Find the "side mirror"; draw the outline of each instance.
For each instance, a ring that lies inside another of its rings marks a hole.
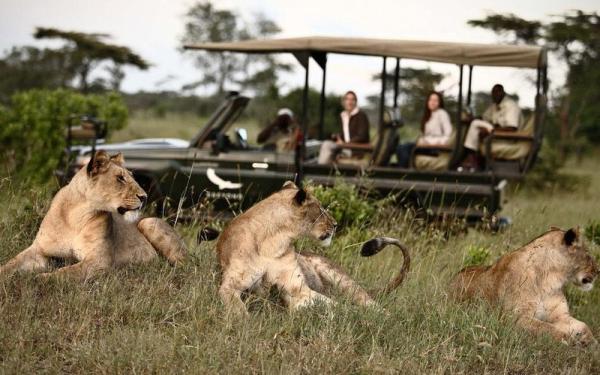
[[[395,126],[400,127],[404,125],[403,119],[401,113],[401,111],[399,107],[397,107],[392,109],[392,122]]]
[[[240,128],[235,130],[237,142],[242,149],[247,149],[248,147],[248,134],[246,129],[244,128]]]

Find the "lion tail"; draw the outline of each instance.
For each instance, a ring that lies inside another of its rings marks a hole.
[[[408,248],[397,239],[388,237],[376,237],[364,243],[361,249],[361,256],[368,257],[372,256],[378,253],[388,245],[393,245],[397,247],[402,251],[403,257],[403,263],[398,275],[391,280],[381,291],[382,292],[387,294],[396,289],[403,281],[410,268],[410,257]]]
[[[221,234],[218,230],[208,227],[206,227],[199,230],[197,236],[197,243],[213,241],[214,240]]]

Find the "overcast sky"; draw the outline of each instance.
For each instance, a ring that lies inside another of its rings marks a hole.
[[[317,35],[373,37],[420,40],[497,43],[499,38],[487,31],[470,27],[465,22],[470,19],[483,17],[489,12],[511,12],[526,18],[546,20],[569,9],[600,10],[600,2],[596,0],[549,0],[541,1],[525,0],[411,1],[291,0],[218,0],[213,2],[217,7],[231,9],[248,20],[258,13],[263,13],[277,22],[283,30],[280,37]],[[41,42],[33,39],[31,35],[36,26],[50,27],[89,32],[111,33],[113,42],[127,45],[154,65],[146,72],[129,68],[122,88],[127,91],[156,90],[166,77],[175,77],[162,85],[160,89],[179,89],[181,85],[199,78],[201,73],[176,49],[183,29],[183,14],[195,1],[186,0],[0,0],[0,50],[5,50],[14,45],[29,44],[42,46]],[[361,98],[378,92],[378,85],[371,80],[372,75],[381,69],[381,59],[370,57],[342,56],[329,57],[327,86],[329,92],[342,92],[349,89],[355,89]],[[525,70],[482,68],[474,74],[474,90],[488,90],[496,81],[504,83],[507,91],[519,93],[525,105],[532,104],[534,88],[526,78],[533,76]],[[451,65],[414,62],[406,60],[403,64],[421,67],[429,66],[448,75],[439,88],[454,94],[458,68]],[[282,78],[284,89],[301,85],[303,75],[301,69],[297,66],[294,72]],[[556,82],[562,81],[564,71],[558,62],[554,62],[551,72],[551,79]],[[320,88],[320,72],[312,68],[311,84],[314,88]]]

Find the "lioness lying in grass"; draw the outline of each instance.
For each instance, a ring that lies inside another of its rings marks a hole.
[[[149,218],[139,219],[139,213],[146,199],[146,194],[123,165],[124,160],[121,154],[110,156],[104,151],[98,151],[87,164],[78,171],[69,184],[62,188],[55,196],[49,209],[31,246],[18,254],[4,265],[0,267],[0,275],[7,275],[16,271],[49,272],[49,258],[62,258],[76,261],[76,263],[59,269],[51,274],[66,275],[77,279],[84,280],[110,268],[127,264],[145,262],[155,258],[159,253],[172,263],[176,263],[186,258],[187,250],[183,241],[167,223],[157,218]]]
[[[599,269],[597,264],[584,245],[580,237],[579,229],[561,230],[553,227],[549,232],[542,235],[523,247],[503,256],[491,266],[475,266],[464,269],[455,277],[451,285],[451,293],[457,300],[465,300],[479,297],[493,305],[497,305],[517,316],[517,323],[522,327],[536,334],[548,333],[557,339],[587,345],[596,341],[588,326],[570,315],[568,305],[563,290],[566,283],[571,282],[584,291],[591,290]]]

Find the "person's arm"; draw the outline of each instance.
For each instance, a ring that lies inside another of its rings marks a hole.
[[[273,122],[273,123],[266,127],[262,130],[260,132],[257,136],[257,143],[261,144],[266,142],[270,137],[272,132],[276,126],[277,121]]]
[[[280,115],[268,126],[263,129],[257,136],[257,143],[261,144],[267,142],[272,135],[273,131],[277,129],[281,130],[285,130],[288,124],[292,120],[286,115]]]
[[[349,143],[369,143],[369,122],[368,118],[364,112],[360,111],[356,116],[357,125],[356,134],[352,135]]]
[[[507,130],[509,131],[518,130],[520,123],[521,115],[521,111],[515,101],[511,101],[506,103],[505,113],[504,120],[501,124],[499,124],[502,130]]]
[[[482,116],[482,119],[487,122],[492,123],[493,123],[493,113],[495,109],[495,104],[492,104],[487,107]]]

